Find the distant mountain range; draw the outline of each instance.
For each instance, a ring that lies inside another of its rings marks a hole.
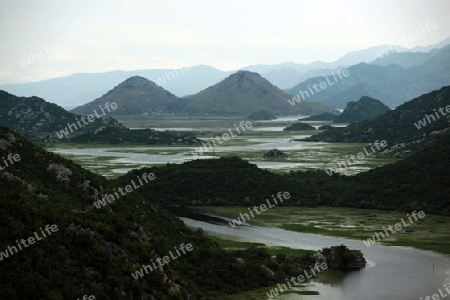
[[[315,114],[332,111],[331,108],[319,103],[304,102],[292,107],[288,101],[292,96],[276,87],[256,73],[245,71],[239,71],[220,82],[194,95],[184,98],[178,98],[158,85],[142,77],[135,76],[128,79],[101,97],[92,102],[76,108],[72,112],[85,115],[92,113],[93,109],[113,101],[118,104],[118,109],[111,113],[115,115],[152,114],[180,114],[201,115],[205,114],[220,115],[247,115],[262,110],[267,110],[276,115],[308,114]]]
[[[307,64],[303,64],[290,62],[272,65],[255,65],[244,67],[243,69],[259,73],[273,84],[283,89],[288,89],[310,78],[321,76],[326,76],[331,74],[338,69],[347,67],[361,63],[383,64],[390,59],[392,54],[404,53],[407,52],[418,53],[418,55],[425,54],[430,50],[442,48],[450,44],[450,37],[437,44],[426,47],[416,47],[412,49],[408,49],[404,47],[396,45],[384,45],[372,47],[365,49],[348,53],[337,60],[333,62],[328,62],[318,61]],[[405,65],[400,64],[398,65],[406,67]]]
[[[411,99],[440,88],[450,83],[450,45],[437,51],[433,51],[429,59],[419,65],[415,65],[408,68],[404,68],[395,64],[390,64],[385,66],[373,64],[362,63],[352,66],[347,69],[350,74],[347,78],[339,79],[336,83],[331,75],[324,77],[317,77],[308,79],[288,91],[293,95],[300,95],[304,101],[315,101],[323,103],[336,108],[342,108],[350,101],[354,101],[363,96],[368,96],[379,99],[389,106],[393,108]],[[312,86],[331,81],[334,85],[328,85],[323,89],[313,94],[309,91]],[[408,61],[411,57],[411,53],[400,53],[395,56],[398,60],[402,57],[408,57],[403,61]]]
[[[220,114],[232,114],[236,115],[249,114],[262,110],[267,110],[276,115],[284,115],[301,114],[305,115],[316,114],[331,111],[331,108],[319,103],[305,102],[292,106],[288,101],[292,96],[276,87],[257,73],[246,71],[238,71],[217,84],[202,91],[184,100],[183,110],[191,114],[202,114],[204,113],[222,115]]]
[[[102,96],[112,88],[129,78],[135,76],[140,76],[153,81],[178,96],[192,95],[222,80],[231,73],[222,71],[209,66],[199,65],[185,69],[159,69],[124,71],[113,71],[101,73],[79,73],[64,77],[55,78],[37,82],[0,85],[0,88],[13,94],[23,96],[38,96],[67,109],[72,109],[92,101]]]
[[[376,141],[386,140],[389,144],[390,150],[400,156],[408,155],[434,143],[438,139],[442,136],[450,134],[450,115],[446,110],[447,106],[450,112],[450,86],[448,86],[421,96],[405,103],[393,110],[385,113],[379,116],[359,123],[351,124],[344,128],[334,128],[310,137],[305,140],[310,141],[337,142],[357,142],[372,143]],[[443,113],[439,110],[442,108]]]
[[[115,102],[118,104],[118,108],[110,113],[113,115],[141,114],[168,114],[174,112],[179,104],[180,99],[176,96],[167,91],[155,83],[139,76],[133,76],[118,85],[101,97],[93,101],[72,110],[73,113],[84,115],[92,114],[92,111],[108,102]]]
[[[379,100],[365,96],[356,101],[352,101],[348,102],[346,107],[343,112],[335,117],[334,122],[339,123],[354,123],[359,122],[376,117],[391,110]]]
[[[195,94],[221,81],[236,71],[222,71],[209,66],[199,65],[190,68],[180,69],[146,69],[127,71],[113,71],[101,73],[79,73],[68,76],[45,80],[38,82],[0,85],[0,89],[19,96],[38,96],[52,102],[69,109],[88,103],[100,97],[116,85],[133,76],[140,76],[151,80],[178,97],[183,97]],[[428,52],[433,49],[441,48],[450,43],[450,39],[447,39],[438,44],[427,47],[418,47],[409,50],[400,46],[383,45],[349,53],[334,62],[315,62],[308,64],[286,63],[271,65],[260,65],[248,66],[241,69],[256,72],[278,87],[284,89],[290,88],[313,77],[330,75],[338,69],[364,62],[385,65],[390,63],[399,52],[412,51]],[[416,64],[409,59],[402,58],[393,62],[405,67]],[[419,62],[427,56],[419,54],[414,59],[418,58]],[[349,100],[359,99],[362,95],[358,95]],[[369,95],[384,100],[381,96]],[[344,108],[345,103],[339,105]],[[378,62],[375,60],[382,57]]]

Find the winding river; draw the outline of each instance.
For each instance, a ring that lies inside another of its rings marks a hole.
[[[384,299],[401,300],[424,299],[428,295],[439,294],[438,290],[445,284],[450,283],[450,260],[444,256],[439,254],[401,247],[392,247],[377,245],[372,245],[368,247],[361,241],[310,234],[299,233],[270,227],[244,226],[233,228],[223,225],[217,225],[186,218],[181,218],[185,224],[191,227],[201,228],[206,232],[277,246],[284,246],[294,248],[316,250],[331,246],[343,244],[352,249],[357,249],[362,251],[369,264],[361,270],[349,272],[341,281],[331,284],[320,284],[314,288],[319,289],[321,294],[313,296],[302,296],[291,294],[281,299],[299,299],[332,300],[336,299],[355,300],[377,300]]]

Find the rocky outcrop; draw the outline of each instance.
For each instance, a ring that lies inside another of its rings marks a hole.
[[[51,163],[47,169],[47,171],[55,171],[56,173],[56,178],[59,182],[60,181],[67,183],[71,181],[70,180],[69,176],[73,175],[72,174],[72,171],[66,167],[64,165],[55,163]]]
[[[314,255],[318,257],[323,257],[328,266],[328,270],[335,270],[346,271],[356,269],[360,269],[366,266],[366,261],[361,251],[359,250],[352,250],[348,249],[344,244],[339,246],[333,246],[329,248],[325,248]]]

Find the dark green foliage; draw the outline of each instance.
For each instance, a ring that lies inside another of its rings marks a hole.
[[[337,115],[333,113],[321,113],[323,114],[314,115],[307,118],[299,119],[302,121],[334,121]]]
[[[18,135],[12,133],[4,127],[0,127],[0,158],[12,154],[20,154],[21,160],[0,171],[0,251],[4,251],[7,247],[16,245],[16,240],[30,237],[41,227],[54,224],[58,225],[58,231],[0,262],[0,287],[3,299],[76,299],[86,295],[95,295],[97,299],[139,299],[152,296],[156,299],[184,299],[189,295],[198,299],[206,299],[206,295],[214,295],[236,292],[275,283],[275,278],[263,275],[261,264],[251,261],[238,264],[236,255],[220,249],[216,243],[206,238],[201,231],[190,230],[179,220],[154,203],[156,195],[144,198],[134,191],[101,209],[94,208],[92,201],[120,186],[86,170],[72,162],[33,145]],[[152,272],[136,282],[130,275],[144,264],[149,264],[156,254],[162,257],[182,243],[192,243],[194,250],[164,266],[164,275],[159,271]],[[71,170],[67,181],[61,181],[57,170],[49,170],[50,164],[56,164],[63,169]],[[166,275],[170,281],[163,280]],[[180,284],[178,289],[173,283]]]
[[[318,130],[329,130],[333,128],[335,128],[331,125],[323,125],[319,127]]]
[[[98,116],[91,124],[87,119],[81,120],[82,116],[71,113],[56,105],[37,97],[17,97],[0,90],[0,125],[6,126],[12,130],[16,131],[35,143],[42,145],[48,145],[60,143],[72,143],[83,144],[87,143],[104,144],[141,144],[148,145],[163,144],[167,145],[176,144],[198,144],[201,142],[191,133],[187,133],[171,131],[161,132],[149,129],[132,131],[126,128],[120,123],[108,115],[103,116],[101,110],[96,106],[85,114]],[[60,140],[56,132],[63,136]],[[67,127],[71,124],[72,131]],[[62,133],[61,130],[65,130],[66,134]],[[93,111],[97,111],[97,115]]]
[[[293,172],[280,174],[259,169],[254,165],[235,157],[210,160],[197,160],[178,165],[169,164],[162,167],[141,170],[154,172],[157,179],[138,190],[145,197],[155,197],[160,204],[201,205],[242,205],[247,206],[260,205],[280,191],[288,191],[292,198],[279,205],[322,205],[399,210],[410,211],[416,209],[423,209],[428,213],[448,213],[450,209],[450,201],[447,196],[450,192],[450,155],[450,135],[429,148],[404,160],[349,177],[341,175],[328,176],[324,171]],[[136,170],[118,179],[119,184],[127,183],[140,172]]]
[[[285,131],[295,131],[312,130],[316,130],[315,127],[312,126],[306,123],[298,122],[296,122],[283,129]]]
[[[76,119],[82,116],[73,114],[67,111],[55,104],[49,103],[42,99],[37,97],[18,97],[10,94],[4,91],[0,91],[0,125],[5,126],[21,134],[34,142],[42,143],[45,141],[54,143],[57,139],[55,133],[66,127],[68,123],[72,123],[76,125]],[[73,133],[76,135],[91,130],[100,126],[121,126],[115,119],[106,118],[98,119]]]
[[[197,139],[191,132],[171,131],[159,131],[151,129],[146,129],[132,130],[124,128],[116,128],[110,127],[99,131],[86,133],[67,140],[68,143],[88,143],[121,145],[124,144],[130,144],[159,145],[163,144],[167,145],[178,144],[186,144],[191,145],[200,144],[201,140]]]
[[[264,157],[269,158],[274,158],[287,157],[287,155],[283,152],[275,148],[275,149],[270,150],[263,155]]]
[[[329,270],[340,270],[347,271],[353,269],[358,269],[363,267],[366,265],[366,261],[361,251],[357,250],[352,250],[348,249],[344,244],[339,246],[335,246],[328,248],[324,248],[321,252],[324,257],[327,264]]]
[[[373,118],[389,111],[391,109],[378,100],[365,96],[356,101],[357,102],[352,101],[348,102],[346,107],[341,115],[335,116],[334,123],[353,123],[360,122],[364,120]]]
[[[447,117],[442,116],[439,112],[440,118],[435,117],[435,122],[430,118],[431,122],[427,122],[426,126],[419,129],[414,125],[420,120],[424,121],[425,115],[435,115],[435,109],[443,108],[445,114],[445,107],[450,104],[450,86],[421,96],[402,105],[393,110],[372,119],[366,120],[360,123],[352,124],[344,128],[335,128],[310,137],[304,140],[311,141],[340,142],[367,142],[372,143],[377,140],[386,140],[389,146],[393,146],[397,143],[406,143],[407,147],[402,149],[403,151],[407,150],[416,151],[430,145],[442,136],[446,134],[450,126]]]

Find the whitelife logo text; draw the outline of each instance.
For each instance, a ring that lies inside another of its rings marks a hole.
[[[100,104],[99,108],[100,108],[102,113],[100,116],[95,109],[93,112],[95,113],[87,116],[81,116],[79,121],[77,117],[76,119],[76,123],[67,123],[67,126],[63,129],[58,132],[56,132],[57,138],[61,139],[73,132],[78,130],[82,128],[87,125],[88,125],[96,120],[96,118],[100,118],[106,115],[105,108],[109,114],[110,113],[118,108],[118,106],[116,102],[112,102],[112,103],[107,102],[106,101],[104,109]],[[82,125],[80,121],[84,123]]]
[[[135,181],[131,179],[131,183],[124,188],[120,187],[117,190],[117,192],[115,188],[113,194],[106,194],[102,199],[97,201],[93,203],[96,208],[99,209],[103,206],[106,206],[107,203],[112,204],[122,196],[124,196],[130,193],[144,185],[143,180],[146,184],[148,183],[156,178],[154,173],[144,173],[141,180],[140,176],[137,176],[137,180],[140,184],[138,186]]]
[[[26,248],[36,243],[36,241],[39,241],[52,234],[58,231],[58,229],[57,225],[53,224],[54,225],[49,225],[47,224],[44,229],[40,228],[39,227],[40,233],[40,234],[36,231],[33,236],[30,237],[25,240],[26,239],[21,239],[20,241],[16,240],[16,246],[8,246],[6,250],[2,252],[0,252],[0,261],[2,261],[6,258],[8,258],[11,254],[11,256],[18,253],[19,251],[23,250],[22,245],[25,249]]]

